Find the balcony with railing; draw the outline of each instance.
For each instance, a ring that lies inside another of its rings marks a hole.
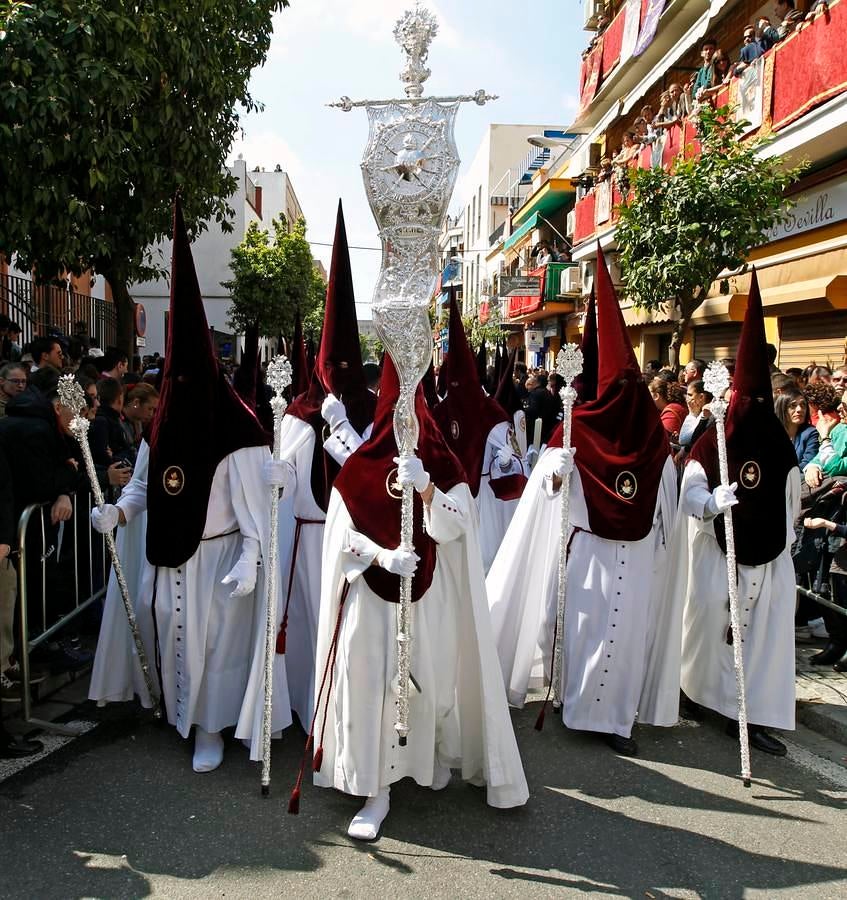
[[[546,315],[552,316],[573,311],[573,302],[563,298],[561,287],[563,271],[577,267],[573,264],[550,262],[529,271],[523,278],[524,285],[514,290],[509,291],[510,280],[502,276],[500,281],[502,308],[504,321],[513,323],[531,321]],[[503,294],[504,289],[509,290],[508,294]]]
[[[721,90],[715,100],[716,106],[730,105],[737,116],[751,122],[750,137],[774,135],[776,151],[780,134],[791,126],[801,126],[804,118],[822,106],[847,92],[847,0],[833,0],[828,16],[823,16],[777,45]],[[578,244],[612,227],[617,219],[616,209],[622,198],[617,182],[613,179],[598,184],[575,204],[574,244]],[[659,165],[669,169],[680,156],[687,157],[700,153],[695,122],[687,121],[665,130],[652,145],[643,146],[637,157],[629,165],[634,168],[648,168]]]
[[[100,347],[113,346],[116,341],[116,312],[113,302],[69,290],[67,286],[39,285],[28,278],[2,274],[0,278],[0,311],[21,327],[21,345],[30,342],[34,337],[46,335],[50,328],[69,336],[75,333],[77,323],[84,322],[89,336],[98,340]]]

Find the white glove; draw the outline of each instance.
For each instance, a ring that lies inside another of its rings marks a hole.
[[[119,525],[119,508],[115,505],[105,503],[102,509],[95,506],[91,512],[91,522],[94,529],[99,533],[104,534],[112,531]]]
[[[258,542],[245,538],[242,554],[230,572],[220,582],[225,585],[235,583],[236,587],[229,596],[232,600],[246,595],[253,591],[257,577]]]
[[[322,416],[329,425],[331,430],[333,430],[348,420],[347,413],[343,402],[330,393],[326,397],[322,404],[321,410]]]
[[[417,492],[421,493],[426,490],[430,482],[430,476],[425,470],[422,462],[417,456],[413,456],[403,459],[399,457],[394,457],[394,462],[398,464],[398,473],[397,480],[402,485],[411,483]]]
[[[508,444],[501,447],[497,454],[497,459],[500,467],[504,469],[509,466],[513,458],[514,454],[512,447]]]
[[[413,552],[398,548],[394,550],[384,549],[377,554],[374,562],[389,573],[403,577],[410,577],[415,573],[419,557]]]
[[[569,448],[554,448],[547,451],[543,459],[544,471],[548,477],[557,477],[562,479],[566,476],[572,473],[574,466],[574,457],[577,449],[574,446]]]
[[[285,460],[270,459],[265,461],[263,469],[264,478],[269,487],[283,488],[287,486],[290,480],[291,474],[291,466],[289,462]]]
[[[714,516],[724,512],[739,502],[735,494],[737,487],[737,482],[733,482],[730,486],[719,485],[714,489],[705,507],[707,514]]]

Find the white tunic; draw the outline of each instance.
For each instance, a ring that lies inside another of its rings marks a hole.
[[[498,462],[497,455],[500,449],[510,444],[510,422],[500,422],[492,429],[487,437],[482,466],[482,474],[477,499],[480,527],[480,542],[484,572],[488,571],[494,559],[514,513],[518,505],[519,499],[509,500],[501,500],[496,497],[491,488],[490,481],[509,475],[518,474],[529,475],[529,469],[524,458],[514,455],[504,471]]]
[[[138,622],[154,681],[158,681],[156,661],[158,650],[163,698],[169,721],[184,738],[195,724],[212,733],[236,725],[236,737],[251,741],[251,759],[261,759],[261,716],[263,703],[266,590],[261,568],[255,590],[242,598],[230,598],[234,585],[220,582],[240,558],[243,547],[255,547],[258,562],[267,557],[269,534],[269,498],[262,467],[270,455],[265,447],[244,448],[222,459],[214,474],[202,541],[192,557],[177,568],[153,567],[145,560],[148,447],[143,443],[132,478],[118,502],[129,525],[117,535]],[[88,697],[99,702],[130,700],[135,692],[149,705],[114,573],[110,580]],[[272,725],[275,733],[291,723],[284,658],[275,657]]]
[[[640,722],[668,726],[676,723],[678,710],[681,603],[674,603],[664,590],[665,566],[665,534],[670,532],[676,508],[676,472],[670,457],[664,466],[651,532],[641,541],[611,541],[592,535],[578,468],[571,474],[570,523],[563,666],[563,722],[572,728],[629,736],[637,712]],[[535,468],[486,581],[493,627],[510,703],[522,707],[529,688],[549,684],[556,613],[561,498],[541,464]]]
[[[277,616],[281,623],[287,598],[288,614],[285,655],[291,704],[304,729],[308,730],[313,711],[313,694],[315,675],[315,659],[321,587],[321,554],[323,542],[325,514],[314,498],[311,480],[315,435],[314,429],[304,420],[288,415],[283,418],[280,437],[281,457],[292,465],[292,475],[280,506],[280,543],[281,579],[283,587],[282,602]],[[347,422],[329,434],[323,448],[341,465],[363,440]]]
[[[698,462],[688,462],[682,484],[680,506],[681,514],[673,544],[671,590],[685,598],[682,656],[682,688],[690,699],[731,719],[738,718],[733,646],[726,641],[729,619],[726,559],[715,538],[713,516],[704,518],[705,504],[711,494],[704,469]],[[738,565],[738,592],[748,719],[752,724],[787,729],[795,727],[795,677],[794,644],[795,575],[789,551],[794,538],[793,522],[799,511],[800,485],[799,469],[792,469],[786,480],[786,547],[773,562],[757,566]]]
[[[333,490],[327,521],[318,657],[324,668],[337,619],[341,592],[345,579],[350,585],[343,612],[332,692],[329,697],[322,770],[314,775],[315,784],[362,796],[375,796],[380,788],[408,776],[423,786],[431,785],[436,765],[460,768],[464,780],[487,785],[488,804],[504,808],[525,804],[528,791],[508,711],[488,620],[472,497],[466,485],[458,485],[446,495],[437,490],[424,522],[428,533],[439,543],[431,587],[413,607],[412,623],[413,645],[411,671],[422,692],[411,690],[409,744],[401,749],[395,735],[395,696],[392,686],[396,668],[396,604],[386,602],[371,590],[361,575],[381,548],[354,529],[342,496]],[[315,747],[321,745],[321,728],[315,733]],[[318,721],[320,726],[325,702],[320,702]],[[319,691],[322,670],[315,683]]]

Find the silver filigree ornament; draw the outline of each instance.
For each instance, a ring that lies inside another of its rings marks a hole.
[[[97,475],[88,439],[89,420],[81,414],[87,405],[84,391],[73,375],[65,375],[60,377],[57,389],[60,404],[74,415],[68,427],[79,444],[86,472],[96,506],[102,511],[105,505],[104,496]],[[161,715],[159,707],[158,694],[154,687],[151,671],[140,633],[122,566],[118,555],[113,531],[107,531],[104,536],[132,637],[134,647],[153,714],[157,719]]]
[[[554,707],[558,709],[562,705],[564,632],[565,620],[567,581],[567,545],[569,526],[570,472],[564,476],[560,491],[561,503],[559,541],[555,647],[552,676],[553,698]],[[562,448],[569,449],[571,445],[572,411],[578,395],[572,383],[583,371],[583,354],[579,345],[570,343],[561,348],[557,356],[556,370],[565,383],[559,393],[563,403],[563,431]]]
[[[279,489],[273,484],[269,489],[270,513],[270,530],[266,582],[267,590],[264,671],[264,689],[262,727],[262,748],[261,793],[266,797],[270,795],[273,691],[273,669],[276,653],[277,613],[276,595],[277,591],[279,501]],[[292,382],[292,366],[287,358],[280,354],[272,359],[267,368],[266,381],[274,393],[270,403],[273,411],[274,429],[273,460],[278,461],[281,456],[281,431],[283,417],[287,406],[283,393]]]
[[[394,35],[407,59],[401,75],[405,88],[405,99],[352,101],[347,95],[332,105],[345,111],[365,106],[369,120],[369,137],[361,165],[368,201],[379,229],[383,249],[382,264],[372,302],[373,320],[378,333],[397,369],[400,391],[394,414],[395,437],[401,458],[414,455],[420,430],[414,409],[414,393],[432,358],[432,336],[428,309],[437,278],[438,264],[437,240],[457,178],[459,158],[453,134],[456,113],[461,102],[483,103],[496,98],[482,90],[470,95],[424,98],[422,83],[431,75],[426,63],[430,44],[438,29],[435,17],[419,4],[395,23]],[[405,745],[408,729],[411,640],[411,578],[402,578],[398,612],[397,647],[398,696],[396,729],[401,747]],[[412,550],[413,486],[404,484],[401,505],[401,547]]]

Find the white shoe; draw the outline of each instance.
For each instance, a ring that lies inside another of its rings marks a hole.
[[[829,635],[823,618],[819,618],[809,622],[808,625],[812,639],[827,639]]]
[[[389,811],[390,805],[389,795],[390,791],[389,786],[381,789],[375,797],[368,798],[361,810],[354,816],[348,828],[348,835],[355,840],[368,841],[374,841],[378,837],[381,826]]]
[[[193,770],[197,773],[211,772],[220,766],[223,760],[224,750],[224,742],[220,733],[209,733],[198,726],[195,730],[195,750],[193,758]]]
[[[452,772],[450,768],[436,764],[434,769],[432,781],[430,786],[432,791],[440,791],[447,787],[452,777]]]
[[[811,642],[813,639],[809,625],[795,627],[795,642]]]

